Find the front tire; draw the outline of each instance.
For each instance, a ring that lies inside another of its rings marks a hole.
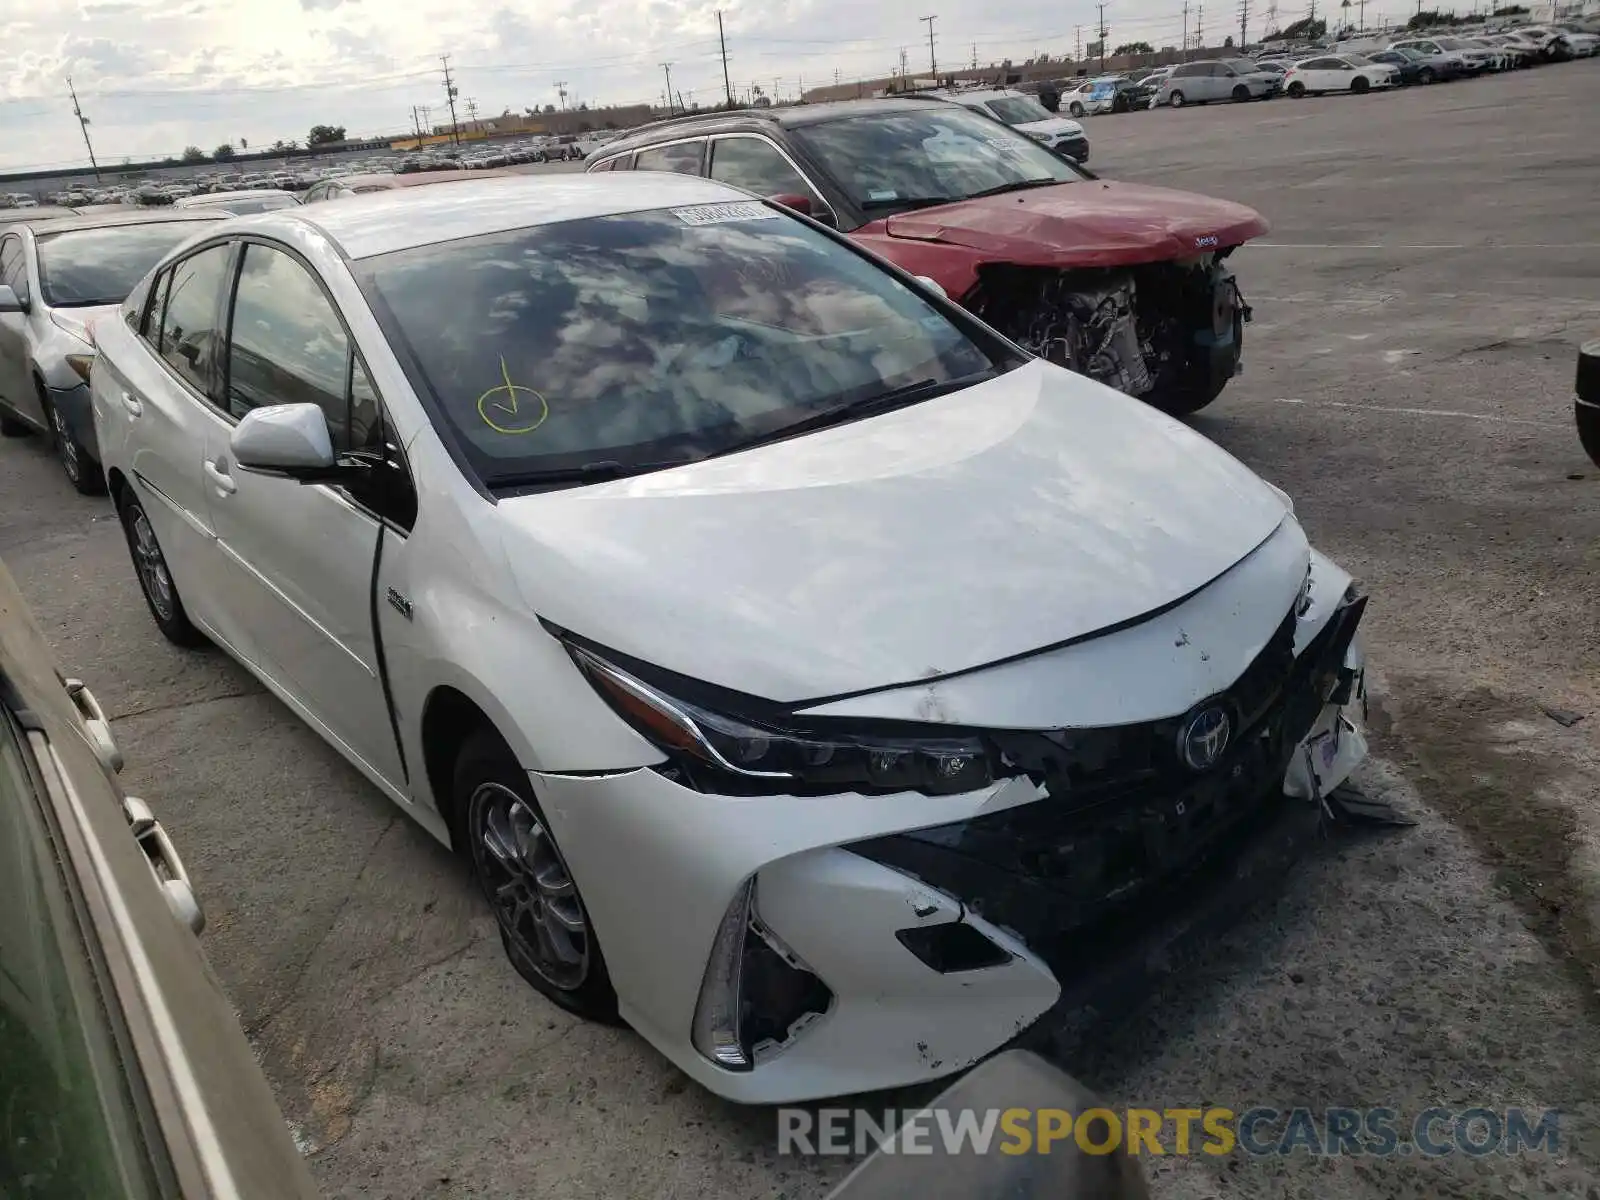
[[[1081,103],[1074,101],[1069,105],[1069,112],[1072,117],[1077,118],[1082,118],[1085,114],[1085,110]]]
[[[1247,102],[1250,98],[1250,94],[1248,88],[1244,85],[1237,85],[1233,90],[1232,97],[1235,102]]]
[[[1436,72],[1430,67],[1422,67],[1418,74],[1418,82],[1424,85],[1433,84],[1437,78]]]
[[[105,481],[101,467],[94,462],[72,429],[70,423],[57,405],[53,404],[41,393],[40,399],[52,425],[54,448],[65,475],[77,492],[84,495],[97,495],[105,492]]]
[[[1169,95],[1169,103],[1172,108],[1179,109],[1183,107],[1186,101],[1184,95],[1181,91],[1175,90]]]
[[[617,998],[580,893],[535,798],[528,776],[504,741],[491,730],[480,730],[464,742],[454,768],[452,794],[458,825],[456,837],[469,856],[474,874],[492,908],[506,954],[519,974],[552,1002],[584,1018],[611,1023],[618,1022]]]
[[[174,581],[147,515],[139,499],[130,490],[125,492],[118,509],[140,586],[152,616],[161,632],[171,642],[184,648],[203,644],[204,638],[189,620]]]
[[[1295,81],[1290,83],[1287,89],[1287,93],[1291,98],[1298,99],[1303,98],[1306,94],[1307,90],[1304,84],[1299,81]]]
[[[1365,94],[1369,91],[1370,85],[1368,80],[1364,77],[1359,76],[1352,80],[1351,89],[1353,93],[1358,95]]]

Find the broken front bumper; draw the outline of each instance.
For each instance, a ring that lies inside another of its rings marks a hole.
[[[1365,751],[1359,732],[1338,722],[1359,695],[1361,663],[1354,637],[1365,601],[1337,596],[1347,578],[1330,567],[1327,617],[1287,618],[1237,681],[1184,716],[1113,728],[1091,747],[1098,775],[1042,731],[993,735],[1020,774],[978,792],[960,795],[717,796],[697,792],[647,768],[598,777],[534,773],[532,781],[580,887],[627,1021],[682,1069],[717,1094],[743,1102],[780,1104],[930,1080],[963,1068],[1014,1038],[1065,998],[1076,1006],[1109,976],[1127,982],[1154,961],[1192,944],[1205,915],[1226,920],[1249,892],[1292,863],[1302,834],[1319,820],[1314,795],[1334,788]],[[1178,729],[1213,702],[1228,709],[1238,731],[1208,770],[1192,771],[1171,760]],[[720,1017],[737,1042],[727,1062],[718,1061],[704,1033]]]

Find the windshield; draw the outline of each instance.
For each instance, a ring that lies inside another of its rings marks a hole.
[[[1358,67],[1362,66],[1371,65],[1372,61],[1365,56],[1358,54],[1348,53],[1342,56],[1345,62],[1350,65]]]
[[[1259,71],[1257,64],[1252,60],[1235,58],[1223,61],[1236,72],[1242,74],[1253,74]]]
[[[998,98],[985,102],[985,106],[999,119],[1008,125],[1017,125],[1042,121],[1052,119],[1053,115],[1036,100],[1030,97],[1018,96]]]
[[[1463,39],[1451,37],[1441,37],[1435,39],[1438,45],[1445,49],[1454,50],[1479,48],[1481,47],[1474,47]]]
[[[873,399],[900,387],[973,378],[996,365],[978,345],[916,292],[867,259],[762,202],[735,202],[599,217],[468,239],[375,257],[360,264],[363,286],[394,342],[410,352],[413,385],[432,398],[488,486],[535,482],[540,474],[609,466],[618,470],[644,470],[702,458],[775,433],[838,405]]]
[[[297,202],[294,198],[286,194],[234,199],[220,198],[208,201],[198,207],[221,210],[234,215],[250,215],[295,206]]]
[[[170,221],[67,231],[42,237],[38,241],[40,286],[45,303],[52,307],[107,305],[121,303],[139,280],[172,248],[203,226],[199,222]]]
[[[831,174],[840,188],[867,212],[963,199],[981,191],[1045,182],[1068,183],[1084,178],[1073,168],[1029,138],[954,104],[909,111],[865,115],[797,128],[794,135]]]

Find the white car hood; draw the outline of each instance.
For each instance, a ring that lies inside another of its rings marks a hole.
[[[88,327],[97,320],[117,312],[120,305],[108,305],[85,307],[54,308],[50,309],[50,320],[57,328],[74,336],[87,345],[93,345]]]
[[[1266,540],[1289,512],[1283,496],[1201,435],[1130,397],[1041,361],[981,385],[880,416],[682,468],[591,486],[506,499],[497,508],[508,565],[527,605],[549,621],[618,651],[698,679],[778,701],[814,699],[930,679],[1092,634],[1154,612],[1204,587]]]
[[[1042,135],[1050,137],[1075,137],[1083,135],[1083,126],[1075,121],[1059,117],[1053,117],[1045,120],[1023,123],[1012,127],[1028,135]]]

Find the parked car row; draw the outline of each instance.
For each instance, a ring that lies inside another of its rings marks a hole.
[[[25,378],[67,320],[81,330],[60,358],[90,396],[90,436],[154,624],[173,642],[221,645],[431,833],[463,854],[482,886],[514,968],[555,1002],[588,1017],[625,1020],[706,1088],[744,1102],[788,1101],[934,1079],[999,1047],[1087,977],[1073,946],[1113,921],[1132,954],[1161,938],[1174,882],[1315,825],[1362,756],[1360,597],[1347,574],[1311,549],[1286,497],[1168,416],[1209,404],[1238,368],[1247,309],[1226,259],[1267,224],[1248,207],[1097,178],[1028,134],[948,98],[910,98],[694,115],[611,141],[580,177],[465,177],[223,219],[202,209],[21,225],[0,241],[0,328],[32,340]],[[0,382],[12,433],[54,423],[8,370]],[[154,255],[121,243],[181,223]],[[991,564],[977,575],[948,572],[960,558]]]

